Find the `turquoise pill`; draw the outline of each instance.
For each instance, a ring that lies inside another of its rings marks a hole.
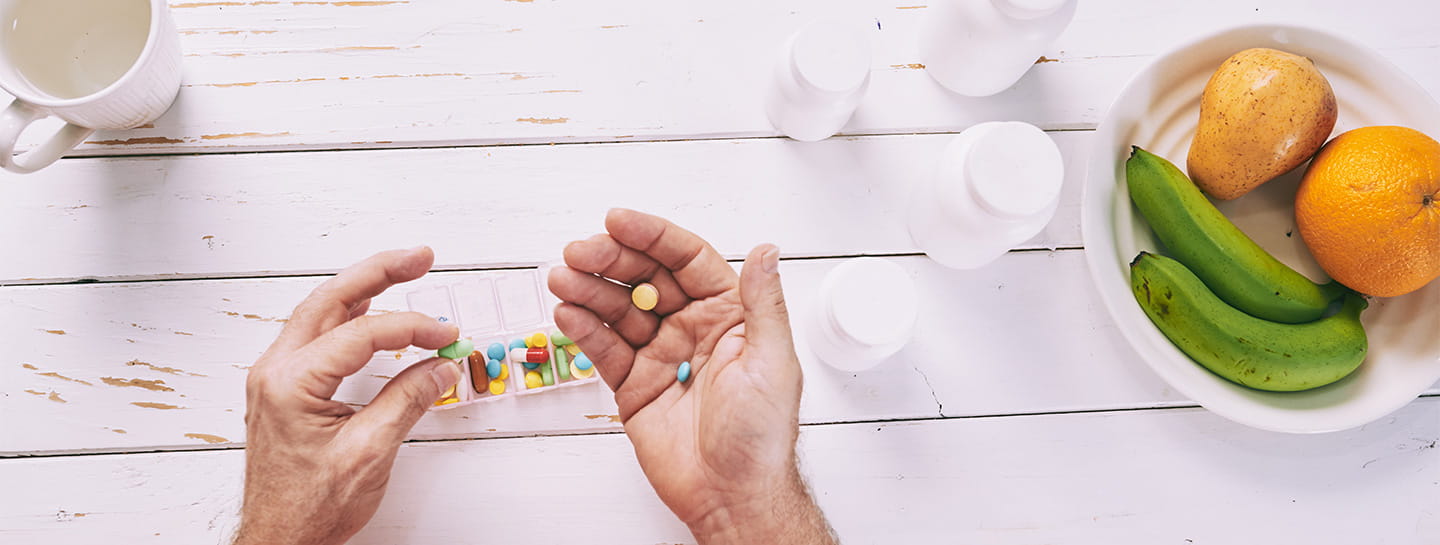
[[[504,345],[500,343],[491,343],[487,349],[487,355],[490,360],[503,360],[506,354],[506,349]]]
[[[462,339],[438,350],[437,355],[442,358],[453,359],[460,359],[468,357],[469,354],[474,351],[474,345],[472,341],[468,339]]]
[[[688,381],[691,375],[691,363],[687,361],[680,364],[677,370],[677,378],[679,382],[684,383]]]
[[[540,364],[537,362],[524,362],[523,365],[528,370],[533,370],[538,368]]]
[[[527,344],[523,338],[511,340],[510,349],[524,349],[528,348]]]
[[[495,359],[490,359],[486,365],[486,371],[488,376],[492,379],[498,378],[501,373],[501,362]]]
[[[586,354],[582,352],[575,357],[572,363],[577,369],[584,370],[592,369],[593,364]]]

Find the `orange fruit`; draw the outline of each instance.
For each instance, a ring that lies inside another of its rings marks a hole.
[[[1302,238],[1318,262],[1331,277],[1354,290],[1374,296],[1391,297],[1415,291],[1440,275],[1440,143],[1414,129],[1392,126],[1377,126],[1350,130],[1327,143],[1314,158],[1303,179],[1296,197],[1295,214]]]

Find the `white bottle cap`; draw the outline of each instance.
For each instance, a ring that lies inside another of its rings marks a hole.
[[[1067,0],[992,0],[998,10],[1011,17],[1024,20],[1035,19],[1053,14],[1066,4]]]
[[[963,171],[976,204],[998,218],[1013,221],[1023,220],[1044,212],[1059,197],[1064,175],[1063,161],[1060,152],[1052,139],[1037,127],[1024,122],[1004,122],[995,124],[980,134],[963,159]]]
[[[857,258],[837,266],[821,281],[819,335],[813,341],[815,352],[829,365],[847,371],[856,371],[870,368],[897,352],[910,340],[918,314],[919,300],[913,281],[905,270],[891,261],[878,258]]]
[[[860,30],[853,21],[837,19],[820,19],[809,24],[796,35],[791,49],[791,66],[798,82],[804,87],[823,94],[841,96],[858,91],[868,80],[871,59],[868,35]]]
[[[959,269],[974,269],[992,262],[1017,245],[1035,236],[1050,222],[1057,208],[1064,175],[1063,163],[1058,149],[1051,138],[1038,128],[1022,122],[987,122],[970,127],[957,136],[944,148],[935,177],[918,185],[911,199],[912,204],[908,227],[914,243],[935,261],[947,267]]]

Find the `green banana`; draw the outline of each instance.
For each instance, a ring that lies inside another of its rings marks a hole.
[[[1271,256],[1226,218],[1174,164],[1138,147],[1132,147],[1132,154],[1126,164],[1127,183],[1130,197],[1171,255],[1187,266],[1222,300],[1255,317],[1282,323],[1304,323],[1319,319],[1334,301],[1349,291],[1335,281],[1319,286]]]
[[[1339,313],[1314,322],[1299,324],[1284,324],[1260,319],[1240,311],[1221,300],[1193,273],[1183,264],[1167,257],[1141,252],[1131,264],[1131,281],[1134,294],[1144,311],[1167,338],[1195,361],[1221,377],[1244,386],[1266,391],[1300,391],[1330,384],[1350,374],[1363,362],[1368,348],[1367,338],[1359,317],[1368,304],[1362,296],[1349,292]]]

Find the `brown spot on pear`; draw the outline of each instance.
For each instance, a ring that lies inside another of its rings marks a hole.
[[[1309,58],[1273,49],[1255,48],[1239,52],[1225,60],[1209,80],[1202,93],[1199,124],[1188,154],[1187,165],[1190,177],[1206,194],[1227,201],[1242,196],[1262,184],[1300,166],[1317,152],[1332,132],[1337,118],[1337,105],[1331,84]]]

